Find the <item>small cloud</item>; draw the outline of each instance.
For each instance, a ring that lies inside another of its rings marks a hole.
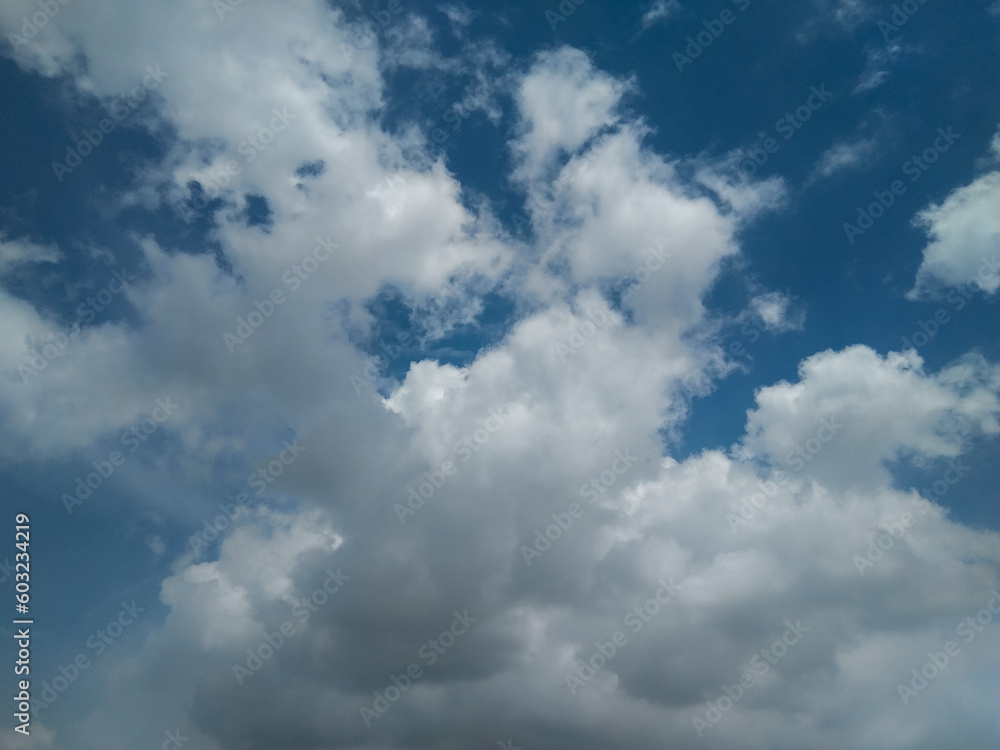
[[[889,79],[890,75],[888,71],[884,70],[867,70],[862,73],[856,88],[851,92],[855,94],[874,89],[882,85]]]
[[[876,141],[872,139],[862,139],[852,142],[838,142],[822,154],[810,178],[810,182],[830,176],[842,170],[860,168],[866,164],[874,152]]]
[[[450,4],[439,6],[439,10],[447,17],[453,26],[455,31],[463,29],[471,24],[474,16],[473,12],[463,4],[459,3]]]
[[[889,43],[885,47],[871,48],[866,50],[867,59],[866,68],[861,74],[852,94],[858,94],[877,88],[885,83],[890,77],[888,66],[899,57],[902,51],[901,45],[894,43]]]
[[[4,236],[0,235],[0,274],[6,273],[16,267],[32,263],[57,263],[63,260],[63,254],[53,245],[44,246],[22,239],[8,241]]]
[[[872,11],[865,0],[841,0],[833,12],[834,20],[841,26],[849,30],[854,28],[869,18]]]
[[[166,546],[162,537],[158,535],[151,535],[145,537],[144,541],[147,546],[153,553],[156,558],[160,558],[165,554]]]
[[[808,179],[806,184],[811,184],[846,169],[862,169],[871,164],[876,157],[879,145],[891,138],[892,123],[889,117],[881,110],[875,110],[873,116],[866,119],[859,124],[856,135],[852,138],[838,139],[819,158]]]
[[[873,11],[868,0],[813,0],[817,10],[794,35],[799,44],[808,44],[821,35],[838,34],[846,32],[852,32],[871,18]]]
[[[642,31],[646,31],[652,26],[659,22],[668,20],[675,13],[682,8],[677,0],[656,0],[643,16],[641,23]]]
[[[928,238],[914,287],[906,296],[911,300],[940,297],[944,288],[978,289],[988,296],[996,295],[1000,289],[1000,264],[997,259],[997,249],[1000,244],[1000,220],[995,209],[1000,202],[1000,169],[995,169],[982,175],[967,185],[955,189],[939,204],[932,203],[917,214],[913,221],[914,226],[922,228]],[[1000,130],[991,139],[990,154],[1000,158]]]
[[[410,68],[416,70],[449,69],[449,64],[437,49],[432,29],[422,16],[411,15],[393,22],[385,32],[383,52],[384,62],[387,69]]]
[[[742,149],[735,149],[716,162],[705,159],[693,160],[696,180],[715,194],[721,202],[725,204],[741,217],[748,219],[768,211],[777,210],[785,206],[787,199],[787,191],[784,180],[778,176],[772,176],[765,179],[756,180],[744,169],[747,164],[755,164]]]
[[[758,295],[752,298],[748,309],[739,316],[742,321],[752,319],[762,324],[765,329],[772,333],[803,330],[805,318],[805,311],[793,309],[793,301],[799,298],[794,295],[775,291]]]

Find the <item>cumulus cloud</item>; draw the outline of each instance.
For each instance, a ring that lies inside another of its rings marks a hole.
[[[515,152],[521,156],[522,164],[516,173],[526,178],[538,177],[560,155],[574,152],[595,134],[619,121],[617,110],[622,97],[631,87],[630,82],[618,80],[594,68],[588,57],[580,50],[563,47],[555,51],[540,54],[537,61],[520,86],[518,93],[518,106],[523,118],[523,134],[515,145]]]
[[[819,477],[829,487],[877,487],[890,481],[885,463],[901,457],[919,456],[927,458],[952,457],[962,454],[965,440],[974,434],[997,435],[1000,403],[997,399],[1000,371],[974,356],[956,363],[935,376],[925,376],[920,358],[915,352],[891,353],[883,357],[865,346],[854,346],[840,352],[822,352],[807,359],[800,364],[798,384],[780,383],[757,392],[758,408],[748,416],[747,435],[741,446],[751,456],[766,457],[778,465],[810,463],[810,473]],[[822,429],[824,419],[842,426],[849,438],[833,441],[816,455],[803,455],[800,449]]]
[[[138,645],[122,644],[88,675],[92,687],[60,724],[28,747],[150,747],[178,725],[190,750],[287,747],[494,747],[501,737],[526,748],[718,748],[784,749],[858,744],[931,750],[960,725],[970,738],[996,735],[987,691],[1000,663],[998,635],[984,631],[953,664],[918,710],[899,701],[897,685],[1000,585],[1000,536],[965,528],[921,492],[896,488],[887,464],[901,458],[960,459],[971,440],[1000,433],[1000,369],[973,355],[930,373],[915,352],[880,354],[863,345],[821,352],[802,361],[797,380],[759,389],[739,443],[680,459],[663,445],[681,432],[693,397],[706,394],[734,367],[706,326],[706,300],[724,263],[740,257],[740,229],[784,197],[781,181],[733,182],[719,163],[657,152],[646,144],[647,126],[620,106],[634,82],[599,70],[584,51],[565,47],[536,56],[515,84],[511,182],[524,196],[532,236],[515,242],[486,202],[475,202],[418,125],[394,134],[380,124],[387,96],[379,50],[409,41],[435,49],[418,18],[393,17],[383,36],[362,46],[342,14],[322,3],[240,4],[220,18],[209,5],[141,3],[116,12],[113,35],[103,14],[70,3],[34,45],[12,52],[23,67],[69,78],[98,100],[127,90],[148,63],[164,66],[154,115],[172,134],[163,159],[139,172],[130,200],[183,214],[201,189],[219,197],[210,235],[227,263],[152,233],[134,236],[144,270],[121,294],[135,314],[120,322],[93,320],[26,386],[16,374],[27,350],[62,330],[33,304],[3,290],[0,402],[7,460],[44,464],[104,454],[166,394],[180,405],[162,428],[159,454],[138,454],[118,475],[124,513],[143,502],[168,521],[147,545],[173,562],[157,589],[165,615],[149,625]],[[368,305],[391,288],[433,338],[477,317],[488,291],[514,299],[515,317],[496,342],[457,364],[419,356],[397,378],[383,365],[402,354],[383,345],[381,367],[368,359],[379,326]],[[202,548],[189,537],[220,510],[187,495],[246,477],[233,464],[266,472],[268,493]],[[748,314],[775,333],[804,324],[788,295],[755,294]],[[920,519],[861,575],[856,559],[908,513]],[[760,678],[718,721],[709,711],[749,669]],[[246,194],[263,196],[273,219],[266,233],[242,218]],[[28,3],[11,3],[0,15],[2,31],[14,30]],[[291,465],[279,458],[292,439],[304,449]],[[165,473],[176,480],[162,494],[150,490]],[[954,224],[933,214],[936,237]]]
[[[1000,269],[997,258],[997,249],[1000,245],[1000,221],[994,209],[1000,199],[1000,171],[994,170],[983,175],[972,182],[951,192],[941,204],[932,204],[917,214],[913,222],[928,235],[930,241],[923,251],[923,256],[914,287],[908,295],[914,299],[934,292],[942,287],[974,287],[989,295],[995,294],[1000,285]],[[1000,154],[995,137],[991,151]]]

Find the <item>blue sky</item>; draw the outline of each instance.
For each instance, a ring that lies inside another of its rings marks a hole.
[[[842,0],[463,5],[459,3],[148,3],[127,10],[96,2],[15,0],[0,10],[0,311],[3,318],[0,481],[10,512],[31,515],[32,734],[3,730],[0,749],[194,748],[731,747],[937,748],[995,747],[999,639],[989,603],[1000,585],[1000,352],[996,295],[1000,286],[1000,4]],[[800,618],[810,629],[735,698],[730,687]],[[143,611],[103,650],[87,645],[133,601]],[[920,688],[914,672],[951,640],[962,650]],[[335,571],[348,577],[304,622],[294,605],[322,590]],[[42,696],[79,653],[94,659],[52,702]],[[629,640],[588,677],[591,654],[621,629]],[[957,623],[985,611],[991,622],[967,642]],[[421,645],[447,631],[450,641],[430,664]],[[667,604],[654,597],[665,580],[679,587]],[[398,684],[411,662],[422,668],[405,691]],[[639,628],[626,615],[653,600]],[[249,665],[269,637],[274,654]],[[581,484],[602,490],[591,505]]]

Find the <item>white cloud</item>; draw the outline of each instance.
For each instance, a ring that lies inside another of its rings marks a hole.
[[[644,14],[641,21],[642,29],[644,31],[656,24],[660,22],[664,22],[681,9],[680,3],[676,0],[656,0]]]
[[[814,355],[800,364],[798,384],[780,383],[757,391],[758,408],[748,415],[747,437],[741,445],[748,455],[767,458],[781,467],[805,465],[809,474],[831,488],[858,487],[868,489],[886,485],[890,480],[886,465],[889,461],[914,455],[924,458],[954,457],[964,452],[964,439],[975,434],[996,435],[1000,430],[1000,370],[972,356],[933,376],[924,375],[921,358],[914,352],[890,353],[884,358],[865,346],[854,346],[840,352],[828,351]],[[798,451],[817,435],[825,418],[843,426],[841,434],[832,441],[822,440],[824,447],[805,456]]]
[[[465,28],[471,23],[474,17],[474,12],[462,3],[449,3],[445,5],[439,6],[439,10],[446,15],[456,30]]]
[[[996,254],[1000,246],[1000,218],[995,210],[1000,200],[1000,171],[991,171],[970,183],[951,192],[941,204],[932,204],[917,214],[913,222],[925,231],[930,240],[923,252],[923,259],[917,274],[915,285],[908,296],[912,299],[935,293],[941,287],[975,287],[992,296],[1000,287],[1000,268]],[[1000,154],[995,137],[991,147],[995,153]]]
[[[42,246],[25,239],[8,240],[0,236],[0,274],[7,273],[20,266],[36,263],[59,263],[64,257],[58,248],[51,244]]]
[[[851,94],[859,94],[876,89],[888,81],[891,75],[889,68],[894,61],[901,55],[903,48],[898,43],[886,41],[884,46],[869,45],[866,49],[866,66]]]
[[[774,291],[754,296],[750,301],[749,310],[742,318],[749,318],[763,325],[766,330],[775,333],[802,330],[805,319],[805,311],[794,309],[793,303],[797,296]]]
[[[269,464],[275,434],[291,432],[307,451],[268,488],[279,502],[264,501],[203,554],[180,553],[159,587],[166,618],[149,624],[139,647],[123,643],[90,674],[87,696],[60,724],[59,745],[90,750],[106,743],[135,748],[181,718],[194,750],[230,750],[273,738],[289,746],[391,748],[425,736],[428,746],[488,746],[515,733],[522,747],[648,748],[668,737],[676,748],[790,748],[850,745],[931,748],[962,726],[973,737],[996,735],[988,689],[1000,663],[1000,641],[988,630],[948,670],[947,701],[928,693],[918,711],[900,705],[894,688],[960,618],[978,611],[999,582],[1000,537],[960,526],[924,497],[894,489],[885,463],[900,457],[959,458],[970,440],[999,433],[998,367],[972,356],[931,374],[914,353],[880,355],[862,346],[807,357],[797,380],[761,389],[734,454],[709,450],[681,461],[663,455],[662,431],[677,435],[691,402],[731,368],[717,342],[704,334],[704,300],[725,261],[739,256],[738,231],[755,213],[780,203],[781,182],[735,184],[721,177],[721,165],[659,154],[644,145],[645,126],[619,110],[631,83],[597,70],[583,52],[566,48],[540,56],[515,90],[521,127],[511,144],[535,233],[530,245],[510,242],[487,207],[467,208],[460,185],[417,128],[395,139],[376,119],[386,97],[375,48],[355,49],[341,16],[320,3],[279,6],[244,3],[220,20],[209,6],[143,3],[106,15],[70,3],[23,66],[58,66],[74,75],[77,52],[90,71],[77,85],[111,97],[152,61],[168,70],[155,111],[177,134],[163,163],[140,175],[139,193],[182,206],[190,177],[205,179],[229,158],[239,163],[211,235],[236,272],[224,274],[211,256],[177,252],[158,237],[137,237],[147,274],[126,293],[136,315],[127,325],[96,322],[28,388],[11,375],[27,343],[58,329],[29,303],[0,293],[8,334],[0,352],[7,377],[0,385],[7,459],[50,461],[106,448],[166,390],[180,405],[163,452],[117,476],[121,494],[150,504],[176,528],[196,531],[217,502],[185,507],[189,485],[216,491],[222,467],[237,460]],[[419,311],[434,297],[454,300],[431,322],[438,333],[478,308],[483,290],[498,288],[516,300],[516,320],[503,337],[464,366],[415,361],[385,400],[369,389],[357,395],[348,376],[364,371],[365,354],[350,342],[375,324],[362,305],[391,284]],[[740,677],[741,665],[780,636],[786,619],[804,621],[809,636],[702,739],[691,720]],[[577,696],[567,690],[566,678],[671,576],[682,589]],[[922,510],[921,522],[862,578],[853,561],[894,518]],[[415,660],[427,671],[368,731],[357,711]],[[469,610],[479,623],[432,668],[417,655],[419,646],[447,626],[455,610]],[[289,618],[297,630],[244,686],[232,668]],[[457,466],[416,515],[401,525],[394,508],[448,456]],[[788,297],[774,292],[753,297],[751,314],[776,332],[802,324]],[[277,287],[288,297],[232,355],[221,339]],[[521,551],[575,502],[586,510],[530,568]],[[292,615],[294,604],[321,584],[332,566],[352,578],[305,622]],[[281,278],[328,235],[341,247],[294,291]],[[239,145],[285,106],[297,118],[250,162]],[[274,217],[269,235],[245,226],[236,214],[245,192],[265,195]],[[463,460],[454,447],[504,405],[506,421]],[[823,447],[786,482],[772,471],[815,438]],[[737,534],[726,517],[765,490],[766,504]],[[622,281],[632,293],[619,311],[609,306],[607,289]],[[298,166],[321,158],[326,170],[307,180],[293,177]],[[844,424],[829,442],[816,438],[823,419]],[[594,480],[604,491],[592,505],[580,489]],[[636,457],[619,473],[616,451]]]
[[[834,19],[841,25],[849,29],[853,29],[861,23],[869,19],[872,13],[872,9],[867,0],[839,0],[836,6],[833,10]]]
[[[586,54],[573,48],[563,47],[555,51],[540,54],[530,73],[525,78],[517,94],[518,106],[523,119],[523,134],[513,146],[523,162],[515,174],[525,178],[534,178],[551,166],[555,158],[566,153],[572,154],[594,135],[618,121],[617,109],[622,97],[632,86],[631,82],[618,80],[602,72],[595,70]]]
[[[851,142],[844,142],[836,143],[823,153],[814,168],[812,175],[813,179],[828,177],[842,170],[860,168],[867,164],[875,150],[876,143],[875,139],[861,139]]]

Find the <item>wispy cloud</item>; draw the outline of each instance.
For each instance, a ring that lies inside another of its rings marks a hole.
[[[677,12],[681,10],[680,3],[676,0],[656,0],[644,14],[641,20],[641,25],[642,31],[647,30],[657,23],[664,23]]]

